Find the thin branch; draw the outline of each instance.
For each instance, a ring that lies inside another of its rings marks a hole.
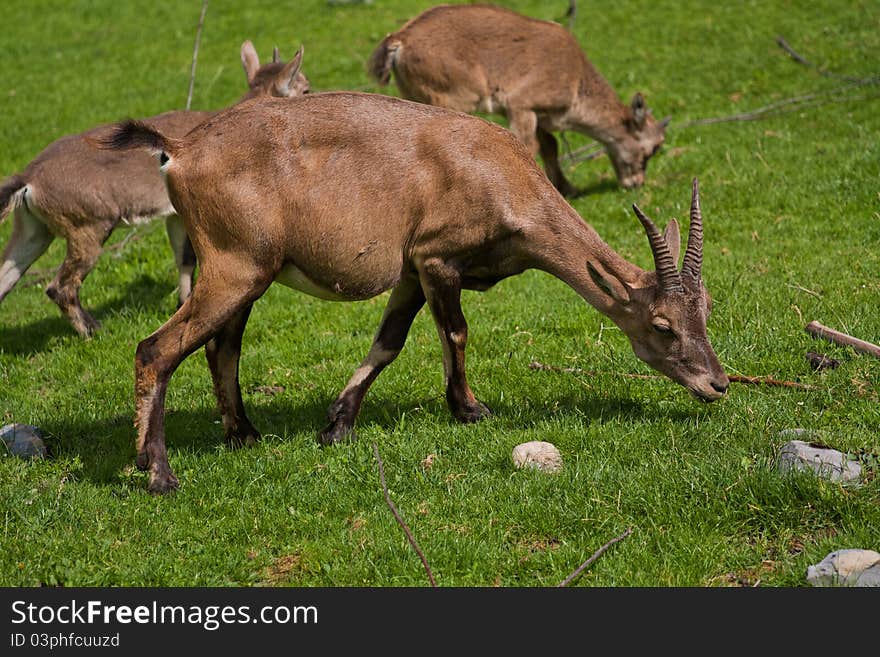
[[[845,80],[852,82],[869,83],[877,81],[878,77],[870,78],[858,78],[840,74],[829,71],[809,61],[793,49],[781,35],[776,38],[776,43],[792,57],[797,62],[810,68],[814,68],[819,74],[827,77]]]
[[[601,547],[588,559],[556,587],[565,587],[580,574],[593,562],[607,550],[611,546],[617,542],[629,536],[632,532],[632,528],[628,528],[624,533],[614,538]]]
[[[431,586],[436,588],[436,584],[431,569],[423,553],[416,542],[409,528],[402,518],[390,497],[385,478],[383,462],[380,456],[377,444],[373,442],[374,453],[378,464],[380,479],[383,489],[384,498],[398,523],[403,529],[409,542],[417,553],[422,562],[430,582]]]
[[[571,151],[560,157],[562,161],[574,164],[599,158],[607,152],[604,146],[597,147],[595,143],[591,143]]]
[[[568,20],[568,29],[573,30],[575,24],[577,13],[577,7],[576,0],[569,0],[569,7],[566,13]]]
[[[649,375],[633,373],[609,372],[602,372],[572,368],[562,368],[557,366],[547,365],[533,360],[529,365],[529,369],[584,374],[591,377],[605,374],[627,378],[646,380],[664,380],[668,377],[656,375]],[[747,384],[761,384],[771,386],[793,388],[808,390],[814,389],[814,386],[788,381],[777,380],[770,377],[757,377],[737,375],[728,375],[729,381]]]
[[[811,321],[805,328],[806,332],[816,338],[822,338],[839,345],[850,347],[859,352],[864,353],[880,358],[880,346],[865,341],[827,327],[816,321]]]
[[[202,29],[208,5],[208,0],[204,0],[203,3],[199,20],[194,46],[191,68],[188,94],[186,104],[186,110],[191,109],[191,104],[193,92],[196,67],[199,46]]]

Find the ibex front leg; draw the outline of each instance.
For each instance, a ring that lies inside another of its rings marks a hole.
[[[150,472],[149,490],[153,493],[166,493],[178,487],[178,481],[171,470],[165,445],[164,412],[167,385],[173,373],[184,359],[212,338],[225,330],[221,345],[228,345],[231,336],[244,327],[246,316],[245,310],[264,292],[269,283],[258,271],[241,263],[227,262],[228,270],[223,278],[213,276],[209,267],[196,284],[192,294],[178,311],[158,330],[139,344],[136,351],[135,378],[137,440],[137,466]],[[229,387],[221,376],[221,388],[225,390]],[[236,278],[232,279],[228,272],[235,272]]]
[[[250,303],[232,317],[205,346],[205,352],[213,380],[215,394],[225,430],[225,441],[231,447],[240,447],[253,444],[260,439],[260,434],[253,426],[246,415],[239,382],[239,365],[243,333],[252,307]]]
[[[467,382],[465,367],[465,351],[468,333],[467,323],[463,314],[460,301],[461,287],[460,273],[454,268],[439,260],[431,260],[424,263],[420,270],[422,286],[434,319],[443,349],[443,356],[446,385],[446,398],[451,411],[456,419],[465,423],[476,422],[492,414],[483,403],[476,399]]]
[[[345,388],[331,406],[328,412],[329,424],[319,434],[318,439],[321,444],[327,445],[339,442],[353,435],[353,426],[368,388],[382,370],[395,359],[403,348],[408,332],[415,317],[426,301],[418,279],[414,276],[402,280],[391,294],[369,353],[352,376]]]

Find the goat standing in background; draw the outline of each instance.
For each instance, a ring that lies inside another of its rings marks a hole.
[[[208,120],[179,140],[143,123],[125,122],[112,131],[104,146],[114,149],[144,148],[159,154],[171,201],[184,222],[201,267],[192,295],[163,326],[139,343],[135,358],[137,465],[150,473],[149,491],[162,494],[179,486],[167,458],[164,425],[165,395],[170,378],[183,359],[204,345],[228,445],[247,445],[260,438],[245,412],[238,377],[243,333],[253,305],[275,281],[320,298],[342,301],[364,300],[392,290],[371,348],[329,410],[329,424],[318,435],[323,445],[349,438],[368,387],[399,354],[415,316],[427,302],[442,343],[447,402],[456,420],[475,423],[491,413],[468,386],[464,367],[468,329],[459,298],[463,289],[486,290],[503,279],[534,267],[560,278],[625,331],[637,356],[706,402],[723,397],[729,382],[706,336],[710,299],[701,279],[703,231],[697,184],[694,180],[688,244],[679,272],[679,228],[672,220],[663,233],[635,207],[652,247],[656,271],[645,271],[614,252],[553,187],[523,144],[500,126],[466,114],[377,94],[335,92],[309,95],[286,101],[263,97],[242,103]]]
[[[552,131],[571,130],[586,134],[605,145],[620,184],[627,189],[643,185],[648,161],[663,145],[667,120],[656,122],[640,93],[636,93],[630,105],[623,104],[603,76],[594,68],[571,33],[557,23],[533,19],[504,8],[488,5],[440,5],[424,12],[384,39],[369,58],[368,71],[382,85],[388,84],[393,70],[396,84],[403,98],[466,112],[499,113],[507,117],[510,130],[526,145],[533,157],[540,152],[549,181],[565,196],[574,196],[578,191],[567,181],[558,163],[558,145]]]
[[[0,220],[14,210],[14,229],[0,261],[0,302],[7,295],[35,260],[45,252],[55,237],[63,237],[67,243],[66,258],[45,293],[56,303],[78,333],[85,337],[91,336],[100,326],[98,321],[80,305],[79,292],[82,282],[94,267],[111,232],[121,223],[134,224],[163,216],[179,273],[179,304],[190,295],[195,264],[193,252],[179,217],[175,214],[154,158],[144,152],[112,152],[98,148],[93,142],[109,134],[110,126],[104,125],[80,134],[65,136],[48,145],[24,170],[0,183]],[[271,62],[261,66],[253,44],[246,40],[240,49],[249,89],[240,101],[259,96],[293,97],[309,91],[309,81],[300,71],[302,52],[288,63],[282,62],[276,48]],[[145,119],[145,123],[170,136],[180,137],[216,113],[180,110]]]

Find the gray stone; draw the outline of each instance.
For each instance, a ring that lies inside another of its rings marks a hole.
[[[16,423],[3,426],[0,430],[0,435],[7,450],[11,454],[23,458],[44,458],[48,455],[43,439],[43,435],[40,429],[34,426]]]
[[[808,442],[800,440],[791,440],[782,446],[778,455],[778,469],[785,474],[793,470],[800,471],[813,471],[819,476],[834,482],[849,483],[856,483],[860,481],[862,468],[858,461],[848,460],[842,452],[828,448],[816,446]]]
[[[829,554],[819,563],[808,567],[807,574],[807,581],[815,587],[880,587],[880,553],[872,550],[854,549],[842,549]]]
[[[540,441],[533,441],[517,445],[513,450],[512,457],[514,464],[517,468],[530,467],[549,473],[554,473],[560,471],[563,465],[561,454],[555,446],[551,443]]]

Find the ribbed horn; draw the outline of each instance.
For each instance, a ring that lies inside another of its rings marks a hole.
[[[683,291],[681,278],[668,246],[663,236],[655,224],[639,209],[637,205],[633,204],[633,210],[645,229],[649,240],[654,259],[658,282],[661,290],[665,292]]]
[[[692,197],[690,217],[690,223],[686,251],[683,259],[682,274],[686,275],[696,281],[701,280],[701,272],[703,249],[703,233],[698,180],[694,177],[692,185]]]

